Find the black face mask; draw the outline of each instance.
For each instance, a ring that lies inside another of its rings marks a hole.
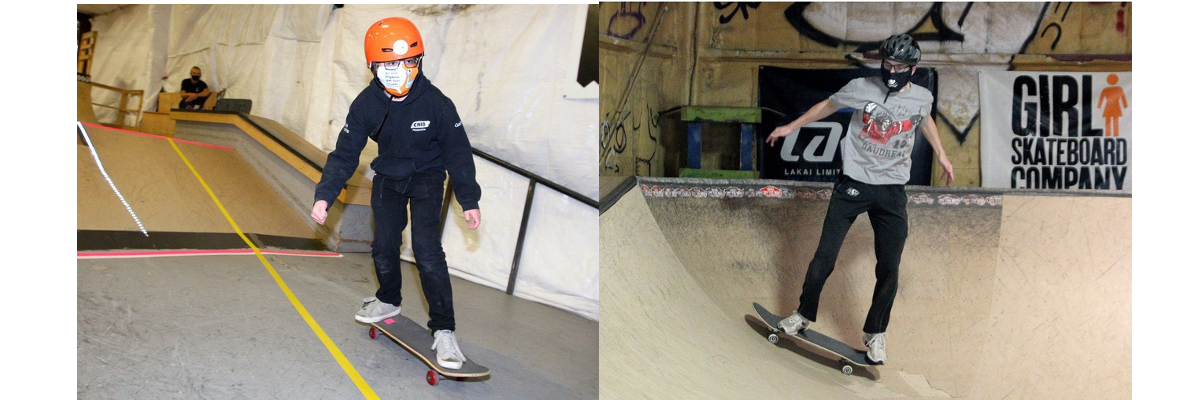
[[[200,76],[198,75],[192,75],[191,78],[194,81],[198,81],[200,78]]]
[[[890,92],[897,92],[906,86],[909,82],[912,76],[913,70],[911,66],[907,71],[892,73],[890,69],[886,67],[886,62],[881,65],[881,73],[883,81]]]

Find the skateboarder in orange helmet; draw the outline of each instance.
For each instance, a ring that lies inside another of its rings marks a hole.
[[[426,46],[416,26],[406,18],[389,17],[372,24],[366,33],[364,47],[367,65],[375,76],[352,102],[334,151],[330,153],[315,192],[315,202],[311,216],[318,224],[324,224],[328,209],[358,166],[360,154],[368,138],[377,142],[380,154],[370,164],[374,172],[371,204],[374,218],[373,261],[380,286],[374,296],[365,299],[355,318],[363,322],[374,323],[400,314],[401,292],[400,246],[411,208],[411,242],[430,316],[427,326],[433,334],[438,363],[446,368],[459,369],[466,358],[457,344],[450,277],[441,244],[440,217],[447,172],[470,229],[476,229],[480,223],[479,203],[481,191],[476,179],[471,147],[454,103],[427,79],[421,69]]]

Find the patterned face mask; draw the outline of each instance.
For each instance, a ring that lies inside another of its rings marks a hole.
[[[908,84],[912,76],[913,68],[907,65],[897,68],[897,72],[892,72],[893,68],[889,67],[886,59],[881,66],[881,74],[883,81],[890,92],[896,92],[900,90]]]
[[[419,72],[420,64],[418,58],[411,58],[407,59],[378,64],[377,76],[388,92],[397,97],[406,96],[410,90]]]

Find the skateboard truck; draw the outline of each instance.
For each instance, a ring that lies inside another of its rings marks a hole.
[[[853,372],[853,367],[843,356],[839,361],[841,368],[841,372],[846,375],[851,375]],[[779,330],[772,330],[777,333],[771,333],[767,338],[770,343],[774,344],[778,344],[780,338],[778,334]]]

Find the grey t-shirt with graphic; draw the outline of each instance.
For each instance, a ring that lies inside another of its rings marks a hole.
[[[839,108],[851,107],[855,111],[851,118],[849,131],[842,142],[843,173],[853,179],[870,184],[905,184],[910,179],[911,157],[917,135],[930,113],[934,99],[929,89],[911,83],[908,90],[893,93],[885,98],[887,90],[880,78],[876,77],[855,78],[828,99]]]

